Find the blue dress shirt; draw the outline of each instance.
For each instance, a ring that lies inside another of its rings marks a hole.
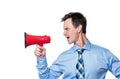
[[[90,41],[86,41],[88,42],[84,45],[83,49],[85,49],[83,53],[84,66],[85,70],[85,79],[105,79],[106,72],[109,70],[116,78],[120,79],[120,60],[115,56],[107,49],[99,46],[97,45],[91,44]],[[63,79],[77,79],[75,78],[76,72],[76,65],[78,58],[78,53],[76,51],[77,49],[81,49],[76,45],[75,45],[68,50],[60,54],[58,58],[53,63],[50,67],[48,67],[46,58],[45,56],[42,58],[37,58],[37,67],[39,74],[40,79],[58,79],[63,73]]]

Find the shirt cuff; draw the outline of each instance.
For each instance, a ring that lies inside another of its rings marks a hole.
[[[41,58],[38,58],[37,56],[37,64],[41,65],[46,64],[47,64],[46,56],[45,56]]]
[[[41,58],[37,58],[37,68],[40,69],[38,68],[42,69],[46,69],[48,65],[47,63],[46,56],[45,56]]]

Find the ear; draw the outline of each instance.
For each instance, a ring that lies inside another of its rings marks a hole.
[[[82,30],[82,25],[81,24],[77,27],[79,34]]]

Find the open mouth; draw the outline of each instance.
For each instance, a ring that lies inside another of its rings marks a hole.
[[[69,39],[71,37],[67,36],[66,38]]]

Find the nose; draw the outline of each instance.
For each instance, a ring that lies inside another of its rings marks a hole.
[[[66,31],[64,29],[63,35],[66,36]]]

